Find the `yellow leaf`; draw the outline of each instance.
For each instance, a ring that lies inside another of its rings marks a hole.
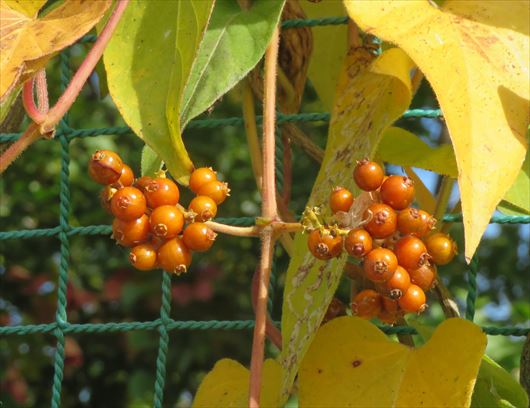
[[[466,407],[470,405],[472,391],[486,344],[486,337],[478,326],[468,321],[457,318],[449,319],[440,324],[429,341],[424,346],[413,349],[390,340],[370,322],[354,317],[340,317],[320,328],[300,367],[299,380],[299,407],[336,407],[343,406],[356,407],[379,406],[414,407]]]
[[[419,207],[430,214],[434,214],[436,206],[436,200],[433,195],[428,189],[423,182],[419,176],[415,173],[413,169],[409,167],[405,167],[405,171],[408,176],[414,181],[415,193],[415,199],[419,205]]]
[[[468,262],[473,255],[494,210],[516,178],[523,162],[528,143],[524,135],[530,121],[529,29],[530,11],[527,0],[447,1],[440,10],[426,0],[402,1],[386,1],[343,0],[349,15],[364,30],[401,47],[414,61],[423,72],[435,91],[446,121],[454,147],[459,170],[459,186],[461,194],[465,233],[465,254]]]
[[[324,159],[308,203],[309,207],[327,202],[331,186],[341,185],[357,193],[352,174],[356,161],[366,156],[373,157],[383,131],[407,109],[411,100],[410,81],[410,69],[413,62],[398,48],[387,50],[375,60],[370,52],[362,48],[356,48],[345,60],[337,88]],[[342,273],[345,257],[326,262],[317,261],[307,250],[307,235],[298,234],[295,239],[295,249],[287,273],[282,314],[282,326],[283,348],[280,361],[285,371],[284,380],[282,384],[282,402],[287,397],[302,358],[318,328],[326,310],[334,294]]]
[[[431,147],[414,134],[404,129],[394,127],[390,127],[384,133],[381,141],[378,147],[375,158],[378,160],[405,167],[408,166],[416,167],[457,178],[457,168],[453,150],[451,144],[444,144],[438,147]]]
[[[347,50],[347,26],[343,24],[338,25],[318,26],[311,28],[313,39],[313,48],[308,70],[308,75],[326,111],[331,110],[333,103],[337,82],[341,71],[341,67]],[[308,19],[315,18],[335,17],[345,15],[345,10],[341,1],[331,1],[327,0],[319,2],[312,2],[305,0],[301,0],[300,4]]]
[[[247,406],[249,397],[249,370],[235,360],[227,359],[222,359],[216,363],[213,369],[206,376],[201,383],[193,402],[193,408],[212,408],[217,407],[221,408],[238,407],[236,408]],[[275,360],[267,359],[264,363],[262,375],[262,386],[260,400],[260,407],[275,408],[280,406],[279,399],[279,390],[281,378],[281,367]]]
[[[38,12],[46,2],[46,0],[4,0],[7,5],[12,9],[19,12],[24,14],[27,16],[32,18],[36,16]]]
[[[92,28],[103,15],[111,3],[111,0],[88,1],[78,0],[67,0],[61,5],[42,18],[31,18],[20,12],[11,8],[5,0],[0,0],[0,50],[2,56],[0,60],[0,102],[3,102],[13,89],[35,71],[45,66],[48,60],[53,54],[70,45]]]

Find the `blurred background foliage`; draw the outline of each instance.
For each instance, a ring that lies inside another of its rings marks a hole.
[[[156,331],[139,331],[127,333],[67,335],[63,403],[65,407],[92,406],[96,407],[151,406],[158,336]],[[127,250],[119,247],[107,236],[71,236],[68,300],[68,320],[72,323],[86,323],[154,320],[159,317],[161,272],[138,272],[128,265]],[[189,273],[173,280],[171,317],[176,320],[232,320],[253,318],[250,300],[250,284],[259,256],[259,241],[255,239],[222,236],[206,255],[197,254]],[[529,283],[528,279],[530,226],[491,225],[479,249],[478,299],[476,320],[479,324],[501,326],[530,322]],[[58,274],[59,242],[56,238],[0,241],[0,325],[49,323],[55,320],[56,280]],[[2,231],[56,227],[59,216],[60,145],[53,141],[40,141],[29,148],[1,178],[0,227]],[[218,359],[228,356],[248,365],[252,331],[176,331],[171,331],[164,406],[188,407],[202,378]],[[185,143],[196,165],[212,165],[231,186],[232,195],[220,209],[220,217],[257,216],[261,201],[253,177],[243,127],[230,127],[185,131]],[[6,336],[0,339],[0,375],[3,406],[29,407],[47,405],[50,399],[53,370],[54,336],[37,334],[25,336]],[[91,153],[97,149],[115,149],[138,173],[142,142],[132,135],[105,135],[74,140],[70,145],[71,226],[110,224],[110,218],[99,205],[98,196],[100,187],[89,179],[86,168]],[[105,90],[103,78],[94,74],[68,115],[70,127],[77,128],[125,126]],[[293,146],[293,178],[291,210],[297,214],[303,209],[319,167],[298,146]],[[488,354],[517,377],[523,338],[489,336]],[[441,277],[464,311],[466,291],[466,267],[462,254],[449,265],[439,269]],[[412,131],[433,145],[444,142],[442,121],[434,119],[402,119],[396,124]],[[219,101],[205,117],[220,118],[241,115],[241,99],[237,87]],[[279,247],[276,256],[277,276],[272,317],[278,321],[281,316],[282,277],[289,259]],[[327,123],[299,123],[300,128],[317,144],[324,148],[327,129]],[[432,91],[424,82],[414,100],[412,108],[437,108]],[[47,69],[52,101],[60,94],[58,57]],[[310,83],[306,87],[301,112],[313,112],[322,110]],[[429,311],[419,318],[420,323],[434,326],[443,318],[441,308],[432,303]],[[417,170],[427,186],[435,192],[440,182],[435,174]],[[81,63],[86,45],[76,45],[71,50],[72,69]],[[463,249],[463,232],[461,224],[454,224],[450,232]],[[337,296],[348,304],[348,283],[346,279]],[[182,201],[187,204],[191,196],[184,192]],[[452,202],[458,201],[458,191],[454,191]],[[400,172],[399,168],[389,166],[389,171]],[[273,356],[276,351],[272,347],[267,351]]]

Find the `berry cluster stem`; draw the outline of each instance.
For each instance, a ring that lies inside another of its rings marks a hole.
[[[35,104],[33,97],[33,80],[28,81],[24,84],[23,95],[24,103],[29,117],[34,121],[19,139],[4,152],[0,158],[0,175],[4,172],[7,168],[26,148],[43,135],[50,134],[77,98],[83,86],[101,57],[106,46],[110,40],[130,0],[119,0],[108,22],[72,79],[67,88],[53,107],[48,112],[46,108],[47,92],[42,89],[46,82],[37,75],[37,95],[39,103],[39,109]]]
[[[279,42],[279,28],[275,27],[271,41],[265,53],[264,100],[263,151],[262,217],[273,221],[277,219],[277,210],[275,176],[275,137],[276,83]],[[250,372],[249,397],[249,408],[259,408],[263,362],[267,315],[267,309],[268,289],[270,278],[275,237],[272,227],[265,227],[259,232],[262,241],[260,266],[258,273],[258,292],[256,301],[255,324],[253,338]]]

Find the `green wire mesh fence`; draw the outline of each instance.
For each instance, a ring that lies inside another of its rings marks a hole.
[[[73,139],[106,135],[122,135],[132,133],[128,127],[77,129],[70,128],[67,116],[59,124],[54,141],[61,144],[61,159],[59,215],[59,225],[53,228],[9,231],[0,232],[0,240],[55,237],[60,240],[60,263],[57,290],[57,302],[55,322],[47,324],[36,324],[5,326],[0,327],[0,335],[54,334],[56,341],[56,350],[54,356],[54,370],[51,406],[55,408],[61,406],[61,394],[65,357],[65,333],[97,333],[126,332],[136,330],[150,330],[159,332],[159,343],[157,355],[154,389],[154,407],[162,407],[166,374],[166,360],[169,344],[169,330],[241,330],[253,328],[254,320],[236,320],[178,321],[170,318],[171,278],[169,274],[162,272],[161,299],[160,317],[152,321],[136,322],[113,322],[93,324],[70,324],[67,319],[67,292],[69,261],[69,237],[76,235],[111,235],[111,225],[91,225],[83,227],[72,227],[69,223],[70,205],[69,156],[69,144]],[[466,318],[470,320],[474,318],[477,293],[476,279],[478,268],[478,260],[475,256],[470,265],[468,272],[468,292],[466,300]],[[347,17],[332,17],[320,19],[300,19],[283,21],[282,25],[283,29],[310,26],[346,24]],[[230,126],[243,126],[243,117],[231,117],[220,119],[202,119],[192,121],[187,127],[202,129]],[[288,115],[278,114],[277,120],[279,124],[287,122],[328,122],[330,117],[329,113],[302,113]],[[501,327],[483,326],[483,330],[487,335],[524,336],[530,334],[530,328],[518,327]],[[530,216],[493,215],[490,223],[507,224],[530,224]],[[440,110],[413,109],[405,112],[404,118],[438,118],[442,115]],[[68,49],[60,55],[61,85],[64,90],[70,79]],[[417,334],[413,327],[383,325],[379,327],[387,334]],[[217,221],[231,225],[246,226],[254,224],[255,218],[243,217],[241,218],[218,218]],[[18,138],[21,134],[0,134],[0,143],[12,142]],[[459,222],[463,219],[461,214],[448,214],[444,216],[444,221]],[[80,43],[94,42],[95,36],[89,35],[81,38]],[[271,281],[274,287],[274,270]],[[281,159],[276,162],[281,166]]]

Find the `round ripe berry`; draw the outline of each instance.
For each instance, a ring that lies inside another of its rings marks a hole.
[[[427,237],[425,241],[426,246],[430,256],[431,256],[434,263],[438,265],[444,265],[452,261],[452,260],[457,253],[457,246],[456,244],[449,235],[442,233],[436,233]]]
[[[181,239],[177,237],[167,241],[157,250],[157,257],[159,265],[166,271],[178,275],[186,272],[191,263],[192,257],[191,251],[185,246]]]
[[[397,259],[394,253],[390,250],[383,248],[375,248],[366,255],[363,265],[364,272],[367,278],[376,283],[388,281],[392,277],[398,265]]]
[[[206,224],[199,222],[195,222],[188,225],[185,229],[183,233],[183,242],[190,250],[200,252],[208,251],[214,242],[217,235],[214,231],[209,228]]]
[[[112,213],[111,208],[111,202],[112,198],[114,195],[118,190],[110,185],[106,185],[100,193],[100,201],[101,205],[108,213]]]
[[[418,286],[412,283],[407,290],[403,295],[398,301],[399,305],[405,312],[414,313],[420,313],[424,311],[426,307],[426,296],[423,290]]]
[[[206,184],[212,181],[216,181],[217,177],[215,172],[212,168],[202,167],[203,168],[198,168],[193,171],[190,177],[189,184],[190,189],[195,193],[198,194],[201,187]]]
[[[144,271],[150,270],[154,269],[157,265],[157,252],[156,248],[153,244],[149,243],[143,243],[133,247],[129,255],[129,259],[131,263],[136,269]]]
[[[425,245],[422,240],[414,236],[408,235],[398,240],[394,247],[394,251],[400,265],[409,270],[417,269],[428,262],[430,258]]]
[[[143,176],[135,180],[133,185],[137,188],[144,192],[145,192],[145,187],[154,179],[149,176]]]
[[[400,317],[402,317],[402,313],[399,308],[398,301],[387,297],[383,297],[382,302],[383,306],[381,311],[377,317],[383,322],[387,324],[395,324]]]
[[[308,242],[308,247],[310,251],[317,259],[324,260],[328,260],[335,257],[339,256],[342,251],[342,237],[338,235],[335,236],[330,233],[326,232],[322,233],[318,230],[314,230],[309,233]]]
[[[385,288],[389,295],[392,299],[396,299],[400,298],[403,294],[407,290],[411,283],[411,278],[408,272],[402,267],[398,265],[394,273],[390,279],[385,282]]]
[[[123,162],[118,154],[109,150],[98,150],[93,154],[89,163],[89,176],[95,181],[100,184],[107,185],[116,182],[120,177],[123,166]]]
[[[144,193],[149,207],[154,208],[165,205],[170,205],[175,206],[179,202],[180,194],[178,187],[172,180],[164,177],[158,177],[160,178],[155,178],[148,182],[144,189]]]
[[[199,195],[208,196],[218,205],[225,201],[226,197],[229,196],[230,190],[227,183],[216,180],[202,185],[199,189],[197,193]]]
[[[342,187],[335,187],[332,191],[330,195],[329,204],[331,209],[334,214],[340,211],[344,212],[348,212],[354,200],[352,193],[348,190]]]
[[[409,271],[411,282],[426,291],[430,290],[434,285],[436,278],[437,274],[436,267],[427,263],[416,269]]]
[[[375,317],[381,312],[382,308],[382,297],[379,293],[374,290],[370,289],[366,289],[359,292],[355,297],[352,303],[352,310],[353,314],[359,317],[366,319],[370,319]]]
[[[381,186],[380,193],[381,198],[384,203],[389,205],[396,210],[400,210],[404,209],[410,205],[414,198],[414,183],[409,177],[403,176],[392,175],[385,180]]]
[[[126,221],[115,218],[112,224],[112,234],[117,243],[123,246],[129,247],[147,241],[149,234],[149,218],[144,214],[136,219],[130,221]]]
[[[404,235],[414,235],[418,237],[423,237],[435,227],[436,221],[434,217],[425,211],[409,207],[399,212],[397,220],[397,228],[400,233]]]
[[[373,238],[380,239],[385,238],[391,235],[396,231],[397,221],[397,216],[395,211],[388,205],[380,203],[373,203],[366,211],[364,215],[365,219],[371,218],[369,222],[363,227],[370,233]]]
[[[378,189],[383,181],[384,176],[384,171],[378,163],[364,159],[358,162],[354,170],[353,176],[356,183],[359,188],[365,191],[374,191]]]
[[[334,297],[330,303],[324,316],[322,323],[325,323],[339,316],[344,316],[346,313],[346,306],[338,299]]]
[[[116,182],[112,184],[112,186],[119,189],[120,188],[133,185],[134,179],[134,173],[131,168],[127,165],[123,163],[123,167],[119,178]]]
[[[145,212],[147,208],[146,204],[146,200],[143,193],[135,187],[125,187],[115,192],[111,200],[111,210],[113,215],[117,218],[124,220],[133,220],[142,216]]]
[[[363,257],[372,250],[373,243],[371,235],[364,229],[358,228],[359,229],[350,230],[348,234],[345,239],[344,244],[345,248],[349,255],[353,257],[361,258]]]
[[[197,196],[191,200],[188,209],[191,212],[195,213],[195,221],[204,222],[209,220],[215,217],[217,213],[217,205],[214,200],[207,196]]]
[[[167,239],[174,238],[182,231],[184,224],[184,217],[181,211],[176,206],[170,205],[164,205],[155,208],[150,215],[149,220],[151,232],[157,237]]]

